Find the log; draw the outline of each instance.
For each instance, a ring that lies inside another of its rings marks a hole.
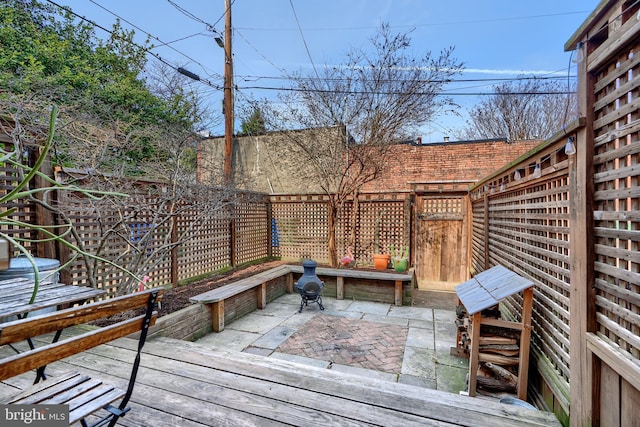
[[[515,345],[488,344],[490,345],[479,345],[479,351],[487,353],[499,354],[505,356],[518,356],[519,352],[519,346]]]
[[[512,357],[520,355],[519,354],[519,350],[508,350],[497,348],[482,348],[481,346],[480,351],[481,351],[485,353],[488,353],[500,355],[508,357]]]
[[[518,382],[518,377],[514,374],[508,370],[488,361],[485,365],[496,377],[501,379],[506,382],[516,387]]]
[[[499,378],[491,377],[478,376],[476,380],[477,382],[477,386],[482,388],[502,391],[511,392],[515,393],[517,388],[515,385],[502,381]]]
[[[506,337],[500,336],[480,336],[479,341],[479,345],[493,345],[491,344],[500,345],[513,345],[517,344],[517,339],[513,338]]]
[[[481,336],[496,336],[514,339],[518,339],[520,335],[520,331],[511,329],[504,328],[499,326],[485,325],[481,325]]]
[[[504,366],[515,366],[519,364],[519,358],[515,357],[509,357],[493,354],[479,352],[479,361],[486,362],[490,362],[498,364]]]

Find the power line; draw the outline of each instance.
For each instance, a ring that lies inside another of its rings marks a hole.
[[[157,37],[148,32],[144,30],[140,27],[128,20],[124,18],[93,0],[89,0],[89,1],[105,11],[111,14],[122,21],[130,25],[134,28],[147,35],[151,38],[161,43],[162,45],[167,47],[179,54],[201,66],[204,70],[204,66],[194,59],[190,57],[182,52],[178,50],[169,44],[164,42]]]
[[[455,21],[421,24],[395,25],[391,25],[390,28],[414,28],[444,26],[456,26],[478,24],[502,22],[545,18],[570,15],[587,14],[591,13],[591,10],[586,11],[564,12],[560,13],[514,17],[498,18],[483,20]],[[360,27],[312,27],[304,28],[305,31],[357,31],[366,30],[368,31],[380,28],[375,26],[362,26]],[[299,28],[267,27],[236,27],[239,29],[250,31],[299,31]]]
[[[267,90],[291,92],[307,92],[318,93],[341,94],[347,95],[350,94],[361,95],[365,94],[368,95],[372,94],[377,95],[414,95],[437,96],[495,96],[524,95],[568,95],[575,94],[575,91],[545,91],[537,92],[533,91],[525,92],[503,92],[499,93],[491,92],[461,92],[455,93],[446,91],[438,92],[412,92],[408,93],[402,92],[394,92],[378,91],[374,92],[368,91],[353,91],[325,89],[307,89],[280,87],[258,86],[238,86],[235,88],[242,90]]]
[[[289,0],[293,14],[295,19],[302,39],[307,55],[308,56],[311,63],[313,69],[317,77],[319,78],[319,75],[312,57],[306,41],[301,27],[299,22],[293,2],[293,0]]]
[[[177,5],[176,3],[171,0],[167,0],[169,4],[170,4],[179,11],[186,16],[193,20],[206,26],[207,30],[215,33],[221,36],[223,35],[220,32],[216,30],[215,26],[225,17],[224,13],[214,24],[210,24],[181,6]]]
[[[488,78],[466,79],[438,80],[428,80],[428,82],[441,83],[458,83],[481,82],[509,82],[533,80],[563,80],[567,79],[567,75],[557,76],[527,76],[508,78]],[[245,80],[249,80],[252,79],[253,81],[262,80],[291,80],[291,77],[285,76],[257,76],[247,75],[245,76],[236,76]],[[322,78],[321,81],[336,82],[346,81],[348,79],[340,78]],[[303,77],[302,80],[313,81],[317,79],[313,77]],[[577,76],[573,75],[569,78],[577,78]],[[381,80],[381,82],[388,82],[388,80]],[[418,82],[427,82],[423,80]]]
[[[104,31],[114,37],[119,38],[117,34],[112,31],[107,29],[93,21],[74,12],[70,7],[61,5],[51,0],[45,0],[49,3],[92,25]],[[120,38],[123,41],[129,42],[140,49],[149,54],[164,64],[180,73],[179,68],[165,60],[158,54],[151,51],[151,49],[131,41]],[[214,84],[207,79],[199,78],[198,81],[219,90],[222,88],[218,85]],[[204,66],[176,49],[171,48],[182,55],[199,64],[204,70]],[[123,19],[107,9],[102,8],[120,19]],[[151,34],[145,32],[148,36],[153,37]],[[102,7],[92,0],[91,1],[100,7]],[[123,20],[131,25],[133,25],[124,19]],[[156,38],[158,41],[163,42],[162,41]],[[139,30],[143,32],[145,30]]]

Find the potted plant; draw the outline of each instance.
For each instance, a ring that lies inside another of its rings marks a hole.
[[[392,260],[393,267],[396,272],[404,272],[408,269],[409,246],[396,248],[394,245],[391,246]]]
[[[386,210],[382,210],[379,214],[375,224],[374,239],[374,250],[372,256],[374,264],[374,268],[378,270],[386,270],[389,266],[391,255],[387,253],[383,253],[380,242],[381,222]]]

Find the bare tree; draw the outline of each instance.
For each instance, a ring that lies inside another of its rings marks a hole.
[[[35,171],[41,166],[32,167],[30,152],[38,153],[44,140],[50,139],[51,162],[63,171],[57,175],[58,181],[50,178],[51,169],[38,173],[33,190],[15,194],[41,206],[57,220],[57,224],[20,224],[17,233],[25,233],[32,230],[69,248],[68,255],[61,259],[64,268],[72,266],[73,271],[84,271],[83,278],[90,286],[109,289],[118,294],[134,291],[145,275],[152,281],[166,273],[160,271],[173,251],[190,240],[199,238],[202,230],[218,222],[224,230],[233,216],[232,206],[237,202],[236,192],[224,188],[203,188],[195,186],[195,161],[188,160],[194,151],[195,134],[184,126],[133,126],[113,118],[108,125],[71,104],[63,107],[51,126],[47,126],[44,112],[50,109],[49,97],[41,94],[9,96],[0,100],[2,110],[11,113],[0,125],[0,131],[11,136],[15,147],[11,152],[2,152],[6,162],[12,152],[17,170]],[[141,139],[154,149],[140,162],[119,161],[129,144]],[[43,241],[35,234],[23,242],[25,254]],[[131,176],[132,166],[138,172],[138,176]]]
[[[416,59],[409,51],[411,39],[408,33],[392,34],[388,25],[383,25],[371,40],[372,50],[354,48],[347,53],[344,63],[334,66],[325,66],[309,75],[297,75],[293,80],[294,90],[281,98],[283,108],[276,109],[261,106],[270,129],[283,130],[287,136],[289,149],[299,155],[300,163],[305,165],[309,179],[320,186],[329,199],[328,225],[328,257],[332,265],[337,265],[336,227],[338,209],[350,195],[355,195],[364,184],[376,179],[385,166],[385,159],[391,144],[412,134],[421,125],[427,122],[436,114],[456,106],[450,98],[441,96],[442,89],[464,66],[453,57],[453,48],[445,49],[437,57],[428,52]],[[342,124],[343,131],[339,133],[326,131]]]
[[[576,115],[576,98],[574,92],[568,93],[566,84],[556,80],[549,80],[523,77],[519,80],[507,82],[494,86],[495,94],[485,98],[470,111],[466,126],[459,132],[458,139],[486,139],[498,137],[503,137],[510,141],[529,139],[546,139],[561,128]]]

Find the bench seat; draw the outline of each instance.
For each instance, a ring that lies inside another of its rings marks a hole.
[[[250,290],[258,287],[257,306],[261,310],[267,305],[267,282],[285,275],[292,274],[287,265],[283,265],[257,274],[203,293],[190,298],[191,302],[211,305],[212,319],[212,328],[214,332],[221,332],[225,326],[225,309],[224,304],[226,300]]]
[[[208,304],[219,302],[258,286],[265,286],[267,281],[292,273],[288,265],[282,265],[257,274],[200,294],[190,298],[190,301],[199,303]]]
[[[380,271],[373,271],[346,269],[317,267],[316,270],[316,275],[321,276],[327,276],[336,277],[336,288],[337,299],[344,299],[344,278],[365,279],[387,282],[394,285],[394,302],[396,306],[402,306],[402,298],[403,282],[412,282],[412,274],[392,273]],[[297,273],[303,273],[303,266],[289,265],[290,272]]]
[[[79,421],[86,427],[85,418],[101,409],[107,410],[106,415],[93,425],[112,425],[130,409],[128,403],[132,393],[140,361],[140,353],[145,342],[149,327],[154,325],[157,318],[156,304],[162,297],[162,289],[152,289],[146,291],[73,307],[37,316],[24,318],[0,324],[0,346],[21,343],[28,340],[30,348],[0,359],[0,381],[22,374],[31,370],[36,370],[36,384],[11,396],[1,396],[0,404],[69,404],[69,424]],[[128,386],[126,391],[105,383],[101,379],[77,373],[70,373],[47,379],[45,365],[134,333],[139,333],[138,350],[132,368]],[[138,315],[134,317],[117,320],[105,327],[93,327],[91,322],[129,311]],[[91,326],[84,332],[59,339],[63,329],[82,325]],[[55,337],[52,343],[36,347],[32,339],[54,333]],[[117,400],[121,400],[118,406],[110,405]],[[145,309],[144,314],[138,314],[139,309]]]
[[[267,305],[267,282],[286,275],[286,293],[293,293],[293,273],[301,275],[304,271],[303,266],[295,265],[282,265],[189,298],[191,302],[209,305],[211,309],[212,321],[212,328],[214,332],[221,332],[225,326],[225,301],[258,287],[257,298],[257,308],[262,309]],[[401,273],[317,267],[316,274],[321,277],[336,277],[336,299],[344,299],[344,279],[348,278],[370,280],[374,280],[394,286],[394,303],[398,306],[402,306],[404,283],[412,281],[412,273]]]
[[[9,404],[69,404],[69,425],[79,421],[125,396],[126,392],[98,379],[74,372],[70,372],[55,378],[51,378],[12,397],[5,402]]]

